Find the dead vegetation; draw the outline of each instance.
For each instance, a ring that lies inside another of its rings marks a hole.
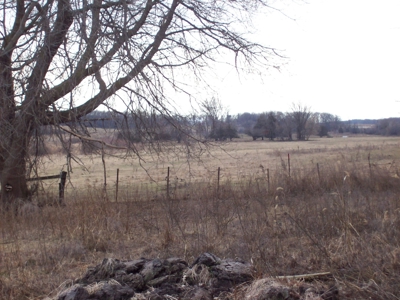
[[[275,146],[282,143],[244,143],[246,148],[252,145],[263,145],[256,150],[236,148],[238,161],[224,161],[225,171],[232,170],[230,176],[223,177],[218,188],[215,177],[183,183],[171,181],[170,195],[166,194],[165,181],[161,177],[157,185],[125,185],[120,187],[118,202],[114,201],[112,187],[109,183],[108,198],[104,198],[101,180],[89,183],[74,173],[75,179],[82,182],[75,187],[87,186],[81,189],[68,186],[65,207],[43,205],[39,208],[33,204],[16,214],[2,213],[0,220],[1,239],[0,250],[0,299],[42,299],[74,279],[83,276],[88,266],[97,265],[105,256],[123,259],[180,257],[191,262],[201,253],[210,252],[222,258],[239,258],[254,264],[257,278],[328,272],[332,275],[327,280],[339,287],[340,299],[400,299],[400,181],[397,163],[400,159],[397,139],[390,142],[347,146],[338,144],[332,151],[324,145],[312,147],[295,155],[305,143],[290,143],[291,151],[262,148],[269,144]],[[220,157],[220,161],[210,161],[208,166],[217,166],[222,160],[221,153],[215,152],[214,157]],[[231,295],[231,299],[241,299],[240,288]],[[289,177],[287,152],[291,152],[291,169]],[[252,173],[245,165],[257,166]],[[268,156],[259,152],[270,151]],[[253,154],[246,157],[241,152]],[[240,169],[233,172],[235,166]]]

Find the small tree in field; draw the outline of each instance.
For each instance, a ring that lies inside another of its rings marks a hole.
[[[0,2],[0,113],[0,166],[1,200],[6,206],[17,198],[26,198],[29,193],[26,180],[36,161],[28,155],[29,146],[40,136],[40,127],[48,125],[84,140],[91,140],[83,126],[72,126],[101,105],[111,110],[121,121],[119,128],[124,128],[125,114],[144,110],[158,116],[164,116],[168,122],[174,122],[175,111],[165,90],[186,91],[174,76],[178,71],[189,70],[194,77],[210,62],[216,61],[216,54],[232,52],[238,65],[256,63],[267,66],[267,59],[275,55],[272,49],[255,44],[244,38],[243,25],[247,17],[267,3],[261,0],[216,1],[212,0],[173,0],[169,1],[147,0],[132,1],[128,0],[40,0],[34,1],[8,0]],[[132,144],[128,144],[131,150],[137,153]],[[176,123],[177,130],[185,130]]]

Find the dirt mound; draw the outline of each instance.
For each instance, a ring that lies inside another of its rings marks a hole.
[[[147,259],[143,258],[130,261],[122,261],[111,258],[104,259],[102,263],[93,268],[88,269],[85,275],[67,287],[63,287],[56,296],[46,300],[69,300],[104,299],[121,300],[125,299],[138,300],[154,300],[189,299],[193,300],[230,299],[281,300],[304,299],[315,300],[319,299],[332,300],[339,299],[338,290],[335,286],[329,288],[319,285],[306,284],[299,281],[292,281],[273,278],[254,279],[254,270],[252,265],[241,260],[221,259],[210,253],[203,253],[190,265],[185,261],[179,258],[159,259]]]

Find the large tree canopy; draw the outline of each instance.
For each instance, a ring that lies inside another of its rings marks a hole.
[[[0,174],[3,204],[19,197],[26,197],[28,192],[26,184],[28,148],[33,136],[42,125],[56,126],[77,121],[103,104],[114,111],[120,108],[122,112],[137,110],[141,105],[165,115],[172,114],[171,108],[164,92],[167,84],[174,89],[184,91],[184,85],[180,85],[173,74],[184,67],[196,75],[220,54],[232,52],[237,63],[268,65],[268,58],[275,55],[272,49],[255,44],[246,39],[244,23],[258,7],[267,5],[263,0],[248,0],[227,1],[205,0],[41,0],[37,1],[5,0],[0,3],[0,116]],[[12,192],[5,193],[5,184],[12,186]]]

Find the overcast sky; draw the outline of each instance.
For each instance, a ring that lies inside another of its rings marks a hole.
[[[254,22],[258,31],[254,37],[259,43],[279,49],[287,58],[279,71],[273,67],[261,77],[255,76],[238,76],[233,68],[225,68],[218,73],[218,78],[213,84],[219,98],[232,114],[244,112],[281,111],[290,111],[291,104],[300,102],[310,107],[313,112],[327,112],[340,116],[342,120],[355,119],[374,119],[400,116],[400,0],[309,0],[307,1],[287,1],[283,4],[278,1],[274,5],[280,5],[281,12],[269,12],[255,17]]]

